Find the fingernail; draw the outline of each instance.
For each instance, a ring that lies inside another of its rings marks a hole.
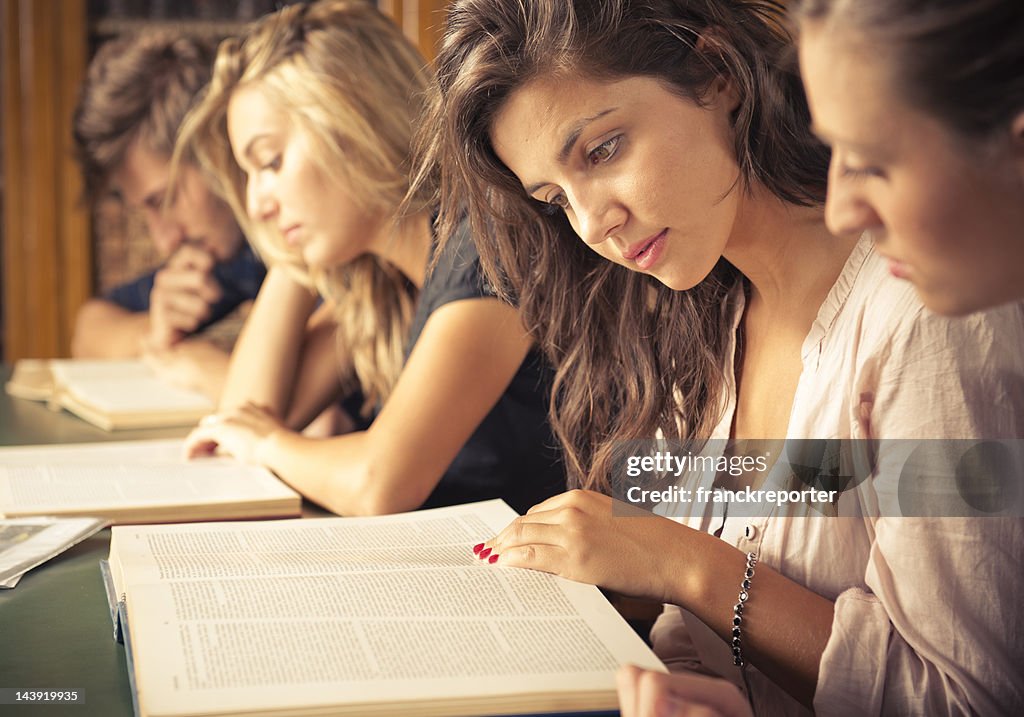
[[[481,559],[486,559],[490,554],[492,549],[490,548],[486,548],[482,550],[481,550],[478,556]]]
[[[488,563],[492,564],[496,563],[500,555],[496,554],[492,554],[488,559]]]
[[[480,543],[473,546],[473,553],[475,554],[479,554],[483,548],[484,547],[484,543]]]

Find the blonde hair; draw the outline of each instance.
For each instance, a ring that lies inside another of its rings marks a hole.
[[[369,407],[385,400],[394,385],[404,363],[405,344],[415,305],[417,289],[394,265],[366,254],[345,265],[319,272],[307,267],[285,243],[276,226],[250,218],[246,211],[246,178],[233,157],[227,135],[227,108],[233,92],[245,85],[257,85],[271,103],[284,109],[307,135],[324,175],[350,189],[354,201],[368,212],[395,216],[396,227],[403,219],[431,208],[437,189],[422,185],[408,198],[414,118],[418,116],[432,74],[420,54],[384,15],[361,0],[325,0],[314,3],[287,7],[258,21],[244,39],[225,39],[218,51],[211,82],[201,101],[185,119],[175,152],[175,161],[191,153],[208,176],[214,190],[226,199],[256,250],[268,263],[286,266],[300,281],[335,302],[339,344],[351,355],[354,372]]]

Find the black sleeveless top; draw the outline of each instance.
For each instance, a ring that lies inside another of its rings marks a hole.
[[[427,508],[501,497],[520,513],[541,501],[565,490],[565,474],[560,451],[547,419],[553,372],[536,350],[531,350],[501,397],[460,450],[423,506]],[[463,223],[461,230],[446,243],[433,270],[428,275],[421,290],[406,352],[407,359],[431,315],[444,305],[459,300],[493,297],[494,293],[481,274],[479,256],[469,236],[467,223]]]

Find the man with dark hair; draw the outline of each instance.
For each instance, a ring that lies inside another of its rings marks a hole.
[[[176,380],[218,397],[229,355],[212,343],[196,335],[256,296],[266,270],[253,254],[227,205],[213,193],[198,167],[186,160],[180,165],[173,193],[170,187],[172,154],[179,126],[211,75],[213,48],[197,39],[152,32],[135,38],[115,40],[102,46],[91,64],[75,111],[73,131],[77,156],[91,198],[114,193],[130,208],[141,211],[163,264],[154,271],[87,302],[78,313],[72,350],[76,357],[130,357],[148,354]]]

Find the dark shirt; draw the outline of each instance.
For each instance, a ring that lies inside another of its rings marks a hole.
[[[423,506],[433,507],[501,497],[520,513],[541,501],[565,490],[564,466],[547,418],[552,372],[538,352],[531,350],[499,400],[463,446]],[[478,254],[463,224],[463,230],[446,244],[433,271],[429,274],[421,290],[407,348],[407,358],[430,316],[441,307],[455,301],[495,296],[481,276]]]
[[[255,255],[250,246],[246,242],[233,258],[215,265],[213,275],[222,290],[222,298],[212,306],[210,315],[196,331],[196,333],[221,320],[246,301],[255,299],[266,273],[266,268]],[[158,269],[112,289],[103,298],[128,311],[135,312],[149,311],[150,306],[150,296]]]

